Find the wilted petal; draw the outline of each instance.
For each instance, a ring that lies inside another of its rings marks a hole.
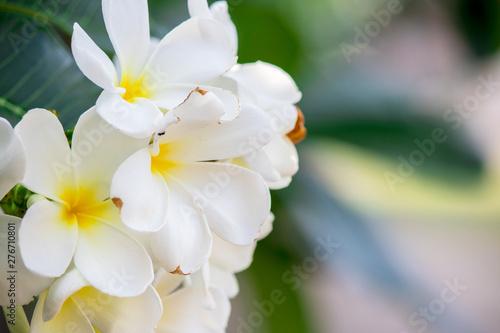
[[[120,131],[131,137],[141,139],[151,137],[155,132],[158,122],[161,121],[163,114],[153,102],[144,98],[137,98],[131,103],[124,100],[120,95],[103,91],[96,103],[96,109],[98,114],[105,120]]]
[[[26,168],[26,158],[24,150],[19,139],[8,121],[0,117],[0,160],[1,158],[0,167],[0,199],[15,185],[23,179]]]
[[[70,148],[62,126],[56,116],[47,110],[41,109],[33,109],[27,113],[15,128],[16,133],[18,134],[25,149],[27,158],[27,166],[26,173],[23,184],[31,190],[52,199],[57,200],[61,196],[62,184],[67,188],[74,186],[73,163]]]
[[[29,208],[21,224],[19,232],[19,244],[21,255],[27,268],[36,273],[48,277],[56,277],[62,275],[66,270],[70,263],[74,253],[78,235],[78,227],[76,219],[66,212],[62,204],[45,200],[36,203]]]
[[[166,176],[168,185],[170,190],[168,215],[165,226],[158,232],[152,235],[152,249],[155,256],[165,270],[169,272],[175,272],[179,274],[189,274],[201,267],[202,264],[208,261],[212,245],[212,240],[209,228],[206,220],[192,194],[181,184],[176,179]]]
[[[10,305],[9,289],[12,281],[9,279],[11,275],[10,271],[15,271],[15,305],[18,306],[26,304],[32,301],[34,297],[47,289],[51,283],[52,279],[42,277],[33,273],[26,268],[24,262],[19,254],[18,237],[18,232],[21,221],[21,219],[13,216],[9,216],[0,214],[0,247],[4,256],[3,260],[0,261],[0,306],[6,306]]]
[[[125,92],[123,88],[117,88],[118,84],[118,78],[115,66],[106,54],[100,49],[80,26],[75,22],[71,47],[75,61],[84,75],[97,85],[102,88],[111,92]]]
[[[260,230],[270,211],[270,197],[269,190],[261,176],[254,172],[236,165],[220,163],[186,163],[181,170],[176,171],[176,176],[195,196],[201,206],[209,224],[211,230],[228,242],[239,245],[249,245],[260,235]]]
[[[133,230],[141,232],[152,232],[157,231],[164,226],[167,213],[168,196],[169,190],[162,176],[157,172],[152,172],[151,167],[151,156],[148,148],[138,151],[128,158],[118,169],[113,178],[111,189],[111,196],[113,200],[121,209],[121,216],[124,224]]]
[[[103,15],[107,31],[120,62],[122,81],[125,79],[133,82],[138,78],[144,67],[149,55],[150,46],[149,19],[147,0],[102,0]]]
[[[136,296],[144,292],[148,285],[152,282],[154,277],[152,263],[145,249],[135,240],[121,231],[104,221],[88,218],[79,217],[79,224],[81,224],[74,261],[77,268],[92,286],[107,294],[123,297]]]

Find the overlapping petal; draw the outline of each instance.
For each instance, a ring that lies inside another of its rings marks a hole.
[[[0,117],[0,198],[2,198],[12,187],[23,179],[26,166],[26,155],[19,139],[8,121]]]

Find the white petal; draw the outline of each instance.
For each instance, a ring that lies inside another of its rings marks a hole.
[[[80,26],[75,22],[71,47],[76,63],[85,76],[97,85],[102,88],[112,92],[124,92],[123,89],[118,89],[118,78],[116,70],[112,62],[106,54],[100,49]]]
[[[223,26],[206,18],[196,17],[188,20],[181,24],[164,37],[151,57],[147,67],[147,73],[153,73],[163,84],[182,83],[190,83],[201,84],[222,75],[236,63],[236,58],[233,54],[231,41]],[[161,83],[157,88],[162,91]]]
[[[298,102],[302,96],[291,76],[278,67],[264,62],[259,61],[255,63],[236,66],[225,75],[237,81],[241,88],[247,90],[257,97],[259,106],[266,109],[284,105],[294,104]],[[237,93],[240,95],[240,91]]]
[[[214,265],[210,265],[210,271],[211,281],[212,285],[217,287],[224,291],[229,298],[235,298],[239,292],[239,285],[237,280],[235,274],[229,271],[226,271]]]
[[[150,44],[149,23],[149,18],[147,0],[103,0],[102,3],[104,19],[107,31],[120,62],[122,80],[126,77],[130,82],[134,82],[138,78],[144,67],[149,55]]]
[[[261,229],[261,233],[259,236],[258,240],[261,240],[268,236],[272,231],[273,229],[273,225],[275,218],[274,214],[271,211],[270,213],[264,224]]]
[[[152,282],[154,277],[152,263],[146,251],[137,241],[106,222],[92,219],[84,221],[79,217],[79,223],[86,225],[80,228],[77,247],[74,260],[76,266],[92,286],[105,293],[115,296],[125,297],[136,296],[144,292],[148,285]]]
[[[193,291],[198,299],[199,304],[203,307],[208,310],[214,310],[217,306],[213,296],[210,288],[211,284],[210,269],[208,263],[203,265],[201,269],[190,276],[192,285]]]
[[[158,268],[155,273],[155,279],[153,285],[161,298],[166,297],[179,287],[185,279],[185,277],[181,275],[177,274],[173,274],[169,273],[162,268]]]
[[[15,305],[19,306],[31,302],[33,298],[48,288],[52,280],[37,275],[28,270],[25,265],[19,252],[18,239],[18,231],[21,221],[19,218],[0,214],[0,247],[5,258],[0,261],[0,305],[5,306],[10,305],[9,289],[11,289],[11,282],[15,282]],[[15,281],[9,280],[14,270]]]
[[[207,0],[188,0],[188,5],[189,13],[191,17],[199,16],[209,18],[212,16],[208,5]]]
[[[292,131],[295,127],[297,122],[298,116],[297,106],[290,104],[289,105],[281,106],[266,110],[271,116],[275,121],[275,132],[281,135],[285,135]]]
[[[26,168],[26,158],[24,150],[19,139],[8,121],[0,117],[0,198],[2,198],[9,192],[11,188],[23,179]]]
[[[214,20],[223,25],[230,37],[233,45],[233,51],[235,55],[237,55],[238,47],[238,37],[236,28],[230,17],[228,10],[228,3],[225,1],[217,1],[210,6],[210,11]]]
[[[212,245],[212,240],[206,219],[199,206],[195,201],[191,193],[181,184],[173,178],[167,176],[166,180],[170,190],[168,215],[165,226],[158,232],[152,235],[152,249],[155,256],[165,270],[169,272],[177,271],[180,274],[188,274],[200,268],[202,264],[208,261]]]
[[[245,162],[250,169],[262,175],[263,178],[267,181],[278,181],[281,177],[278,171],[275,170],[272,162],[270,158],[263,149],[262,149],[255,152],[248,154],[243,157]]]
[[[210,264],[218,267],[222,269],[233,273],[242,271],[248,268],[252,262],[254,253],[256,246],[256,242],[254,242],[249,245],[241,246],[232,244],[215,235],[214,236],[214,243],[211,257],[210,258]]]
[[[57,316],[50,321],[44,322],[42,318],[42,311],[45,301],[46,293],[43,293],[40,297],[36,305],[31,324],[30,333],[59,333],[68,332],[91,333],[95,333],[94,329],[91,324],[78,305],[77,305],[71,297],[66,301]]]
[[[121,216],[124,224],[133,230],[141,232],[152,232],[157,231],[164,226],[167,213],[168,194],[169,190],[162,176],[156,172],[152,173],[151,166],[151,156],[148,148],[138,151],[128,158],[118,169],[113,178],[111,189],[111,196],[113,200],[121,203]]]
[[[168,158],[175,161],[199,161],[218,160],[238,157],[256,151],[268,143],[276,136],[272,129],[273,125],[273,121],[264,111],[250,104],[245,104],[242,108],[241,112],[238,118],[230,122],[221,124],[215,121],[209,122],[202,126],[202,122],[188,121],[183,122],[183,118],[179,115],[180,120],[178,124],[171,125],[167,130],[165,141],[171,140],[175,133],[177,140],[168,143]],[[193,118],[204,112],[208,113],[209,108],[205,107],[200,110],[193,108],[191,109],[187,108]]]
[[[73,134],[72,145],[73,155],[78,157],[78,162],[75,166],[79,184],[85,184],[86,188],[91,188],[96,195],[96,201],[104,200],[110,196],[110,192],[111,180],[119,165],[133,153],[149,144],[149,138],[145,139],[135,139],[121,133],[110,125],[96,113],[95,107],[82,114],[78,121]]]
[[[43,200],[36,203],[29,208],[21,224],[19,232],[19,245],[22,257],[25,263],[27,268],[38,274],[48,277],[56,277],[62,275],[70,263],[77,243],[78,229],[76,219],[65,217],[64,207],[59,203]]]
[[[163,300],[163,305],[164,313],[156,331],[158,333],[174,333],[185,332],[208,333],[224,333],[229,319],[230,310],[231,306],[228,298],[223,291],[217,288],[209,288],[212,294],[216,303],[216,308],[213,310],[207,310],[200,306],[196,294],[189,286],[178,291]]]
[[[23,184],[31,190],[46,197],[57,200],[60,197],[62,188],[74,187],[73,163],[70,148],[62,126],[56,116],[47,110],[39,109],[33,109],[27,113],[15,128],[16,132],[19,136],[26,152],[27,160],[27,169]]]
[[[93,288],[89,287],[83,289],[78,292],[72,297],[78,305],[84,312],[91,321],[94,326],[101,332],[112,333],[137,333],[152,332],[162,316],[162,304],[160,299],[153,287],[149,286],[143,294],[137,296],[121,298],[104,294]]]
[[[158,123],[164,115],[150,100],[143,98],[136,98],[133,103],[126,102],[120,95],[103,91],[96,103],[96,109],[98,114],[105,120],[120,131],[131,137],[140,139],[144,138],[151,137],[155,131]]]
[[[268,183],[272,189],[279,189],[288,186],[292,176],[295,175],[299,168],[298,161],[298,155],[295,146],[287,136],[278,136],[263,149],[271,161],[275,170],[280,174],[281,178],[280,180],[270,180]]]
[[[43,309],[42,316],[43,321],[48,321],[53,319],[60,311],[66,300],[79,290],[89,285],[88,281],[86,280],[76,268],[73,268],[59,278],[54,281],[47,293]]]
[[[249,245],[259,236],[261,227],[268,216],[270,209],[270,196],[268,188],[261,176],[254,172],[236,165],[221,163],[186,163],[181,170],[176,171],[175,177],[187,187],[201,206],[209,224],[211,230],[226,241],[239,245]]]

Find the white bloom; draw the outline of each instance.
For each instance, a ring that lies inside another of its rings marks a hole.
[[[104,333],[148,333],[152,332],[162,316],[162,305],[158,295],[153,287],[148,286],[143,294],[133,297],[117,297],[104,294],[91,286],[80,273],[77,269],[73,268],[55,281],[48,291],[41,294],[34,312],[30,332],[37,333],[71,332],[94,333],[94,328]]]
[[[166,127],[165,131],[157,135],[155,143],[148,149],[143,149],[134,154],[119,167],[112,181],[111,195],[121,208],[121,216],[124,223],[133,230],[143,232],[153,232],[150,237],[153,254],[165,271],[188,275],[208,260],[212,244],[212,232],[229,242],[242,245],[250,244],[257,238],[270,209],[269,190],[260,175],[245,168],[227,163],[212,162],[217,160],[230,159],[261,148],[269,141],[258,142],[259,131],[270,128],[269,118],[264,112],[250,105],[243,105],[240,116],[231,122],[222,124],[218,121],[225,108],[213,93],[197,90],[192,92],[186,101],[167,115],[179,119]]]
[[[109,189],[112,176],[119,164],[133,152],[146,143],[144,140],[132,139],[114,130],[91,109],[81,116],[74,131],[71,150],[68,144],[63,128],[56,117],[47,110],[35,109],[27,113],[15,128],[27,153],[27,169],[23,184],[32,191],[49,199],[36,202],[29,208],[21,224],[19,232],[19,243],[21,254],[27,267],[34,272],[47,277],[61,276],[73,260],[76,266],[93,286],[103,292],[119,296],[134,296],[142,293],[153,280],[152,263],[145,249],[137,242],[116,227],[120,222],[118,211],[109,199]]]
[[[267,182],[271,189],[279,189],[288,186],[291,181],[291,177],[298,171],[298,157],[296,149],[293,143],[286,135],[293,130],[297,121],[297,108],[293,105],[300,101],[301,94],[292,78],[284,71],[278,67],[270,64],[259,61],[251,64],[236,65],[227,73],[209,84],[234,90],[242,102],[251,103],[267,111],[269,115],[275,122],[274,132],[278,135],[263,150],[243,156],[237,163],[260,173]],[[209,7],[206,0],[188,0],[190,15],[194,17],[202,17],[210,19],[224,26],[227,32],[232,38],[234,49],[237,49],[237,39],[236,28],[229,15],[227,3],[223,1],[218,1]]]
[[[155,132],[165,111],[174,108],[185,100],[190,91],[222,75],[236,63],[231,40],[223,26],[209,19],[198,17],[187,20],[165,36],[151,52],[147,0],[103,0],[103,14],[108,33],[119,60],[119,71],[106,55],[76,23],[72,43],[73,54],[80,69],[93,82],[104,89],[96,104],[98,114],[111,124],[128,135],[139,138],[149,137]],[[226,113],[223,120],[233,120],[239,113],[239,101],[234,94],[216,87],[205,87],[220,98],[224,103]]]
[[[26,268],[22,259],[19,253],[18,241],[19,235],[18,230],[22,219],[15,217],[2,214],[0,209],[0,253],[3,259],[0,262],[0,305],[5,306],[11,305],[11,299],[15,301],[15,305],[19,306],[31,302],[34,296],[47,289],[52,280],[50,279],[41,277],[31,272]],[[9,122],[0,117],[0,199],[4,197],[11,188],[22,180],[26,167],[26,159],[24,150],[19,139],[15,134]],[[15,288],[10,288],[12,283]]]

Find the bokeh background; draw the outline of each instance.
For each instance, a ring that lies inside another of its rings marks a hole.
[[[252,268],[240,274],[241,293],[233,302],[233,311],[228,332],[257,333],[423,333],[491,333],[500,331],[500,53],[500,2],[496,0],[229,0],[230,12],[237,26],[240,40],[239,62],[263,60],[280,66],[294,77],[304,96],[299,105],[305,114],[308,138],[298,145],[302,166],[289,189],[273,192],[273,207],[276,217],[274,232],[258,246]],[[0,0],[0,116],[8,118],[14,126],[25,111],[38,106],[56,110],[67,129],[74,125],[79,115],[94,103],[100,91],[80,73],[73,60],[69,47],[72,25],[76,20],[111,57],[112,48],[105,31],[99,0]],[[152,36],[161,37],[188,17],[186,0],[149,0]],[[324,261],[314,260],[317,247],[327,241],[336,245]]]

